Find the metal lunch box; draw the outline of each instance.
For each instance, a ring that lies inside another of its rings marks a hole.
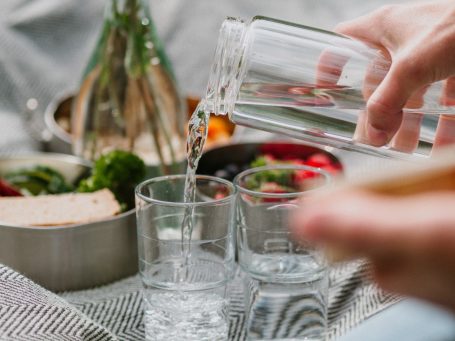
[[[25,227],[4,225],[0,223],[0,262],[16,270],[46,288],[55,292],[84,289],[101,285],[135,274],[138,270],[137,249],[137,242],[134,209],[105,220],[88,223],[63,226],[41,227]],[[36,153],[28,155],[0,158],[0,175],[8,171],[36,165],[44,165],[54,168],[63,174],[68,181],[72,182],[89,169],[90,164],[80,158],[68,155],[48,153]]]

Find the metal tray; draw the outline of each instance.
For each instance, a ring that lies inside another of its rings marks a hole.
[[[84,289],[101,285],[135,274],[138,270],[137,251],[137,242],[134,209],[109,219],[90,223],[55,227],[27,227],[0,225],[0,262],[18,271],[44,287],[55,292]],[[0,158],[0,175],[10,170],[39,164],[49,166],[61,172],[68,181],[72,182],[89,168],[90,164],[79,158],[69,155],[46,153],[38,153],[29,155]]]

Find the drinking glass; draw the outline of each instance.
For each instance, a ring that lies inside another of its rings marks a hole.
[[[325,340],[327,324],[328,269],[322,252],[308,243],[294,240],[289,230],[289,216],[297,207],[297,201],[304,200],[306,194],[328,184],[331,176],[319,169],[305,166],[282,165],[254,168],[241,173],[234,180],[237,190],[237,236],[239,263],[243,271],[245,295],[246,324],[248,340]]]
[[[136,187],[136,204],[140,274],[144,288],[143,293],[145,309],[146,340],[227,340],[228,330],[228,313],[229,301],[228,284],[233,276],[235,258],[233,233],[235,188],[230,182],[210,176],[196,176],[196,201],[189,203],[184,203],[184,193],[185,175],[177,175],[153,178],[142,183]],[[191,213],[192,225],[189,239],[182,237],[182,223],[187,212]]]

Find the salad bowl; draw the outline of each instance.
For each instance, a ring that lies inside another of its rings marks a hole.
[[[40,227],[28,226],[17,226],[0,223],[0,262],[23,274],[37,283],[50,290],[56,292],[85,289],[105,284],[134,274],[138,271],[137,254],[137,242],[134,210],[130,210],[106,219],[87,223],[59,226]],[[0,176],[12,170],[39,165],[50,167],[60,172],[68,182],[73,182],[90,169],[90,164],[86,161],[77,157],[69,155],[48,153],[36,153],[22,156],[11,156],[4,158],[0,158]]]

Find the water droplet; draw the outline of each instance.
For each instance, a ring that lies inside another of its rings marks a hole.
[[[143,18],[141,22],[143,26],[144,25],[145,26],[149,25],[150,22],[148,18]]]
[[[160,59],[157,57],[153,57],[151,60],[151,64],[154,65],[159,65],[160,63]]]
[[[149,41],[145,43],[145,47],[148,49],[152,49],[154,46],[155,45],[151,42]]]

